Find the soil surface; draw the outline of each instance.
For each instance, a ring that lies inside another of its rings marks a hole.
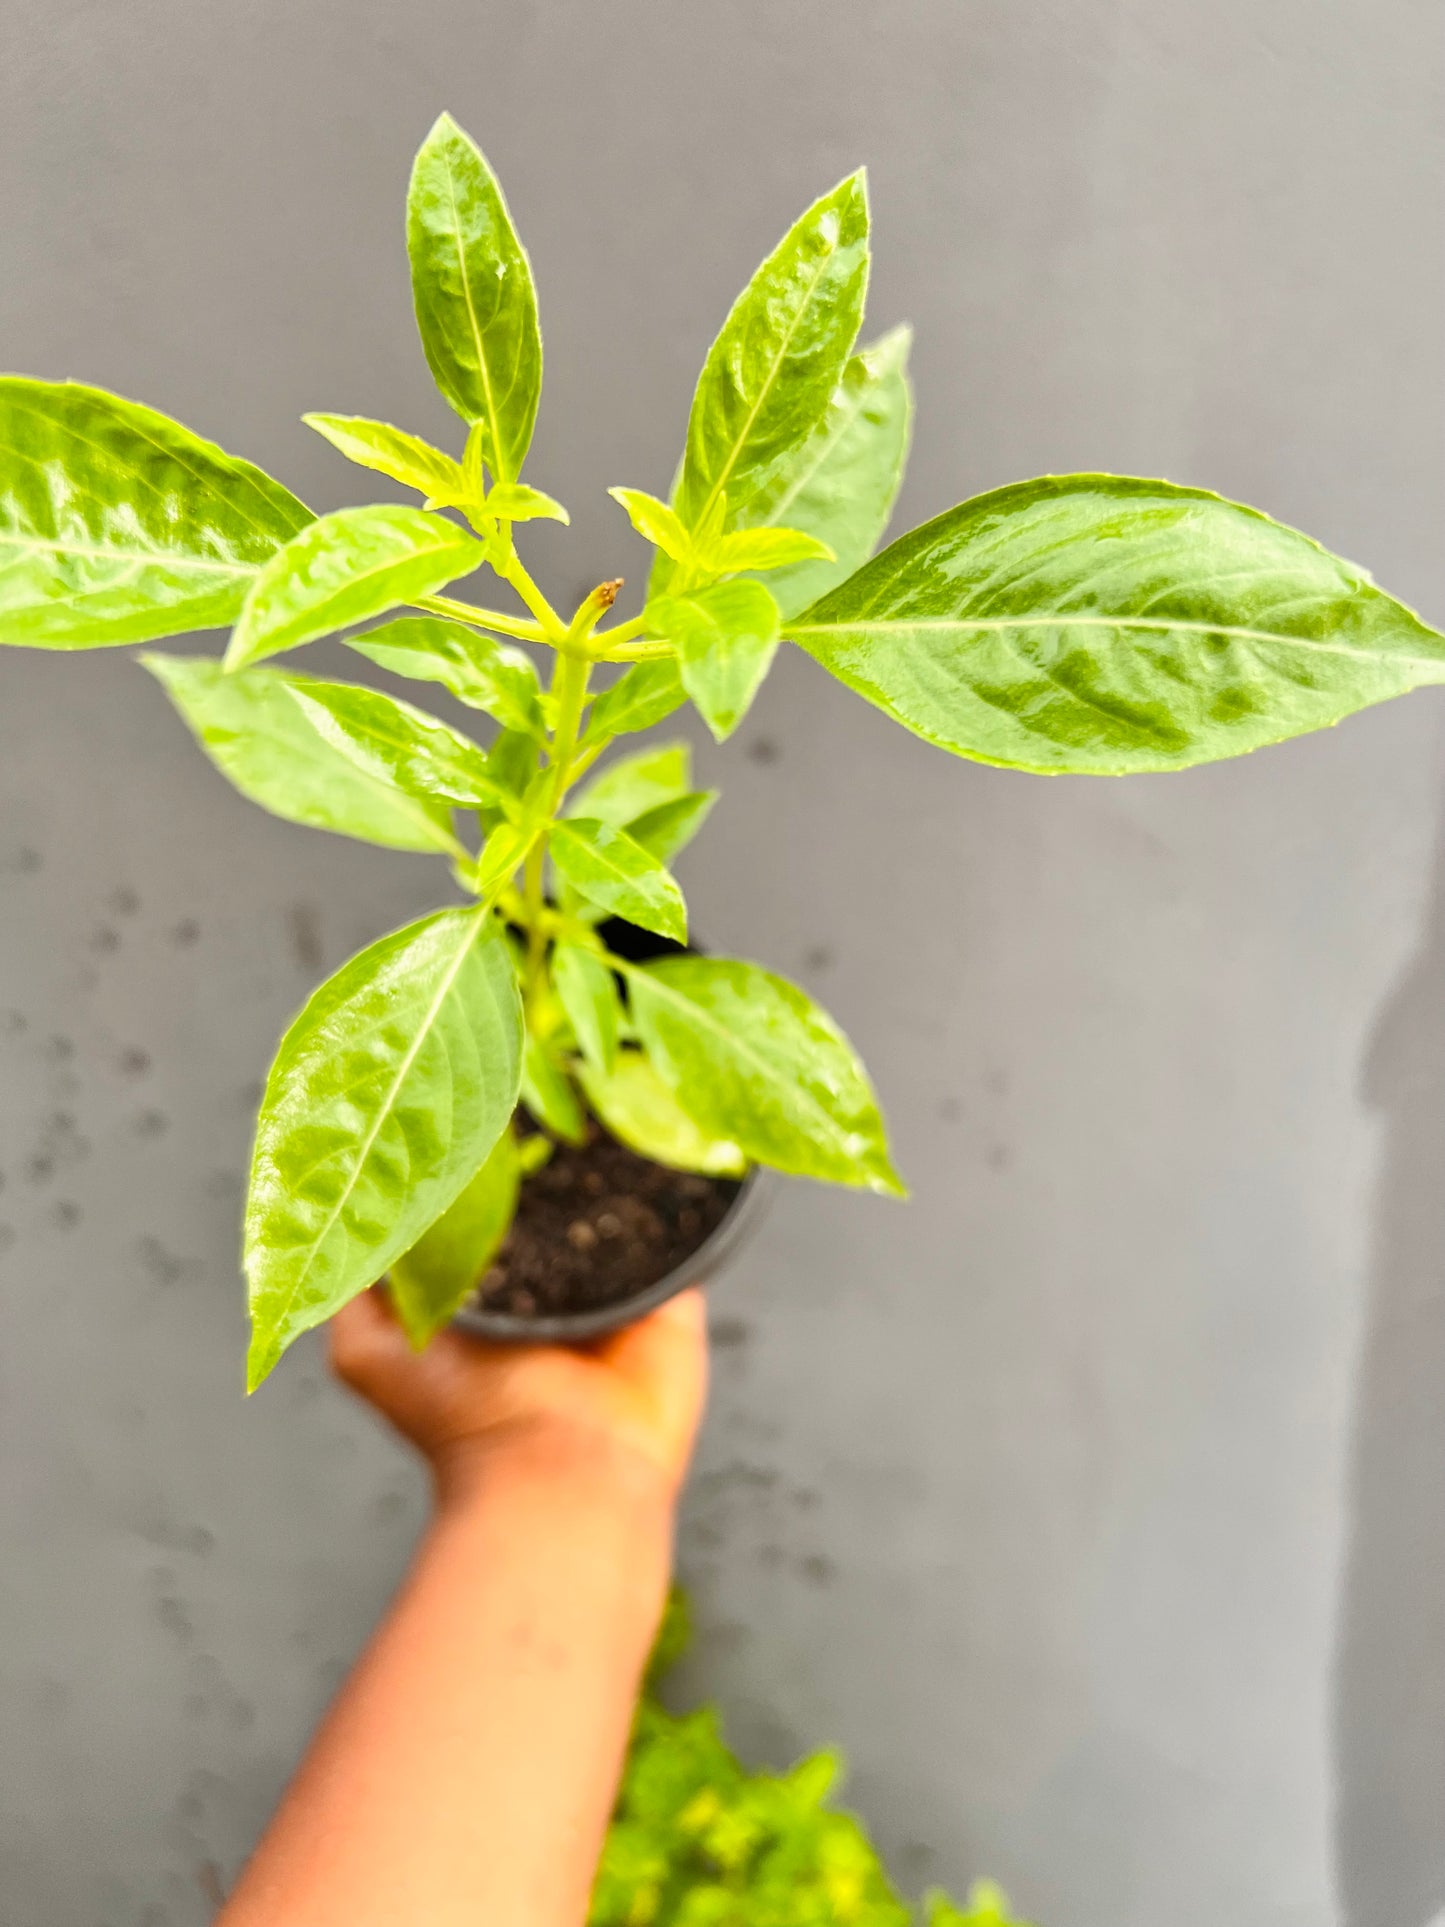
[[[691,1255],[717,1226],[740,1189],[739,1182],[670,1170],[629,1150],[593,1121],[586,1146],[557,1145],[546,1165],[523,1182],[516,1218],[497,1257],[481,1281],[474,1303],[484,1310],[520,1317],[552,1316],[605,1308],[643,1293]]]

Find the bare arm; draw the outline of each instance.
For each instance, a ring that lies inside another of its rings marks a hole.
[[[675,1500],[700,1413],[706,1372],[701,1295],[690,1292],[592,1352],[484,1347],[448,1333],[416,1359],[377,1294],[367,1294],[335,1323],[335,1369],[423,1450],[435,1471],[437,1512],[399,1595],[326,1717],[220,1921],[220,1927],[477,1927],[580,1927],[619,1774],[640,1677],[666,1594]]]

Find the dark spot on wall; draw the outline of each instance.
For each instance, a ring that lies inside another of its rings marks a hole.
[[[16,1233],[14,1227],[7,1223],[0,1223],[0,1253],[4,1253],[12,1247],[16,1239]]]
[[[153,1610],[156,1619],[181,1645],[189,1645],[195,1637],[194,1622],[184,1602],[176,1595],[167,1593],[156,1599]]]
[[[753,1335],[751,1326],[746,1319],[734,1316],[713,1318],[709,1324],[709,1334],[711,1342],[715,1349],[737,1349],[746,1346]]]
[[[165,1113],[153,1108],[141,1112],[132,1122],[131,1131],[134,1136],[141,1139],[153,1139],[164,1134],[169,1127],[169,1120]]]
[[[324,960],[324,954],[319,913],[314,905],[304,901],[291,905],[286,913],[291,951],[299,967],[309,973],[319,970]]]
[[[45,1040],[41,1048],[41,1054],[46,1060],[54,1063],[65,1062],[73,1057],[75,1048],[71,1038],[57,1033],[52,1033]]]
[[[201,926],[195,918],[185,918],[178,922],[170,931],[170,940],[178,948],[192,947],[198,942],[201,935]]]
[[[406,1509],[407,1499],[404,1493],[396,1491],[387,1491],[378,1495],[372,1500],[368,1509],[372,1522],[378,1525],[387,1525],[403,1515]]]
[[[33,1154],[27,1159],[24,1169],[27,1180],[33,1184],[43,1184],[53,1176],[55,1167],[54,1157],[44,1152]]]
[[[986,1153],[986,1160],[990,1169],[1000,1173],[1009,1169],[1013,1162],[1013,1153],[1011,1147],[1000,1142],[991,1143]]]
[[[28,1028],[28,1020],[22,1012],[8,1008],[0,1018],[0,1032],[11,1036],[23,1034]]]
[[[758,1547],[757,1553],[758,1563],[766,1569],[772,1570],[778,1568],[783,1562],[784,1555],[781,1547],[772,1543],[766,1543]]]
[[[31,846],[21,845],[0,864],[0,870],[10,873],[21,874],[33,874],[43,868],[43,858],[40,852]]]
[[[105,925],[97,928],[88,940],[88,947],[93,951],[100,954],[110,954],[119,950],[121,942],[120,932],[112,926]]]
[[[791,1503],[800,1510],[809,1510],[815,1508],[819,1502],[819,1495],[814,1489],[800,1487],[793,1490],[789,1495]]]
[[[238,1092],[238,1100],[242,1109],[248,1112],[254,1112],[259,1105],[264,1094],[265,1085],[263,1079],[254,1079],[241,1086]]]
[[[83,1215],[81,1208],[78,1203],[67,1199],[57,1200],[50,1212],[51,1221],[57,1229],[66,1230],[72,1229],[80,1223]]]
[[[135,890],[127,886],[121,886],[112,892],[108,900],[108,906],[114,914],[124,917],[134,916],[141,908],[141,901]]]
[[[206,1195],[219,1200],[233,1200],[242,1192],[243,1182],[240,1170],[216,1169],[207,1175],[203,1187]]]
[[[830,1586],[837,1573],[836,1563],[825,1554],[815,1553],[804,1556],[799,1563],[799,1569],[803,1577],[809,1584],[822,1588]]]
[[[826,943],[817,943],[806,948],[803,954],[802,963],[804,971],[813,974],[823,974],[830,970],[836,961],[836,953],[832,946]]]
[[[144,1076],[150,1069],[152,1060],[148,1052],[140,1048],[132,1047],[123,1051],[118,1059],[119,1068],[123,1075],[130,1077]]]
[[[774,739],[762,735],[749,744],[745,753],[750,761],[758,765],[767,766],[776,764],[781,758],[781,749]]]
[[[943,1099],[938,1105],[937,1114],[940,1120],[947,1122],[956,1122],[962,1114],[962,1106],[958,1098],[950,1096]]]
[[[161,1241],[152,1235],[144,1235],[135,1241],[134,1253],[144,1273],[153,1284],[164,1288],[175,1285],[185,1273],[186,1265],[165,1247]]]

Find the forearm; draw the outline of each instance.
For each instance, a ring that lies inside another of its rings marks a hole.
[[[434,1927],[580,1927],[620,1767],[638,1684],[664,1599],[670,1560],[673,1497],[663,1476],[623,1446],[543,1437],[503,1444],[444,1478],[437,1515],[398,1598],[338,1697],[222,1919],[223,1927],[366,1927],[418,1922]]]

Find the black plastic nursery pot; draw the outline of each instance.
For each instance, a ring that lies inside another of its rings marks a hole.
[[[693,1247],[632,1291],[577,1309],[552,1310],[541,1307],[523,1312],[484,1303],[479,1295],[468,1301],[453,1319],[454,1328],[488,1342],[576,1344],[598,1339],[636,1322],[687,1287],[711,1283],[743,1246],[765,1208],[770,1174],[754,1166],[740,1179],[705,1181],[714,1212],[721,1194],[728,1194],[723,1209]],[[611,952],[637,963],[683,952],[684,947],[614,918],[598,927]],[[676,1181],[676,1174],[623,1148],[621,1152],[643,1180]],[[523,1216],[529,1187],[548,1188],[559,1175],[555,1164],[523,1181]],[[618,1151],[617,1141],[598,1126],[601,1140]],[[556,1246],[559,1263],[565,1258],[559,1238]]]

